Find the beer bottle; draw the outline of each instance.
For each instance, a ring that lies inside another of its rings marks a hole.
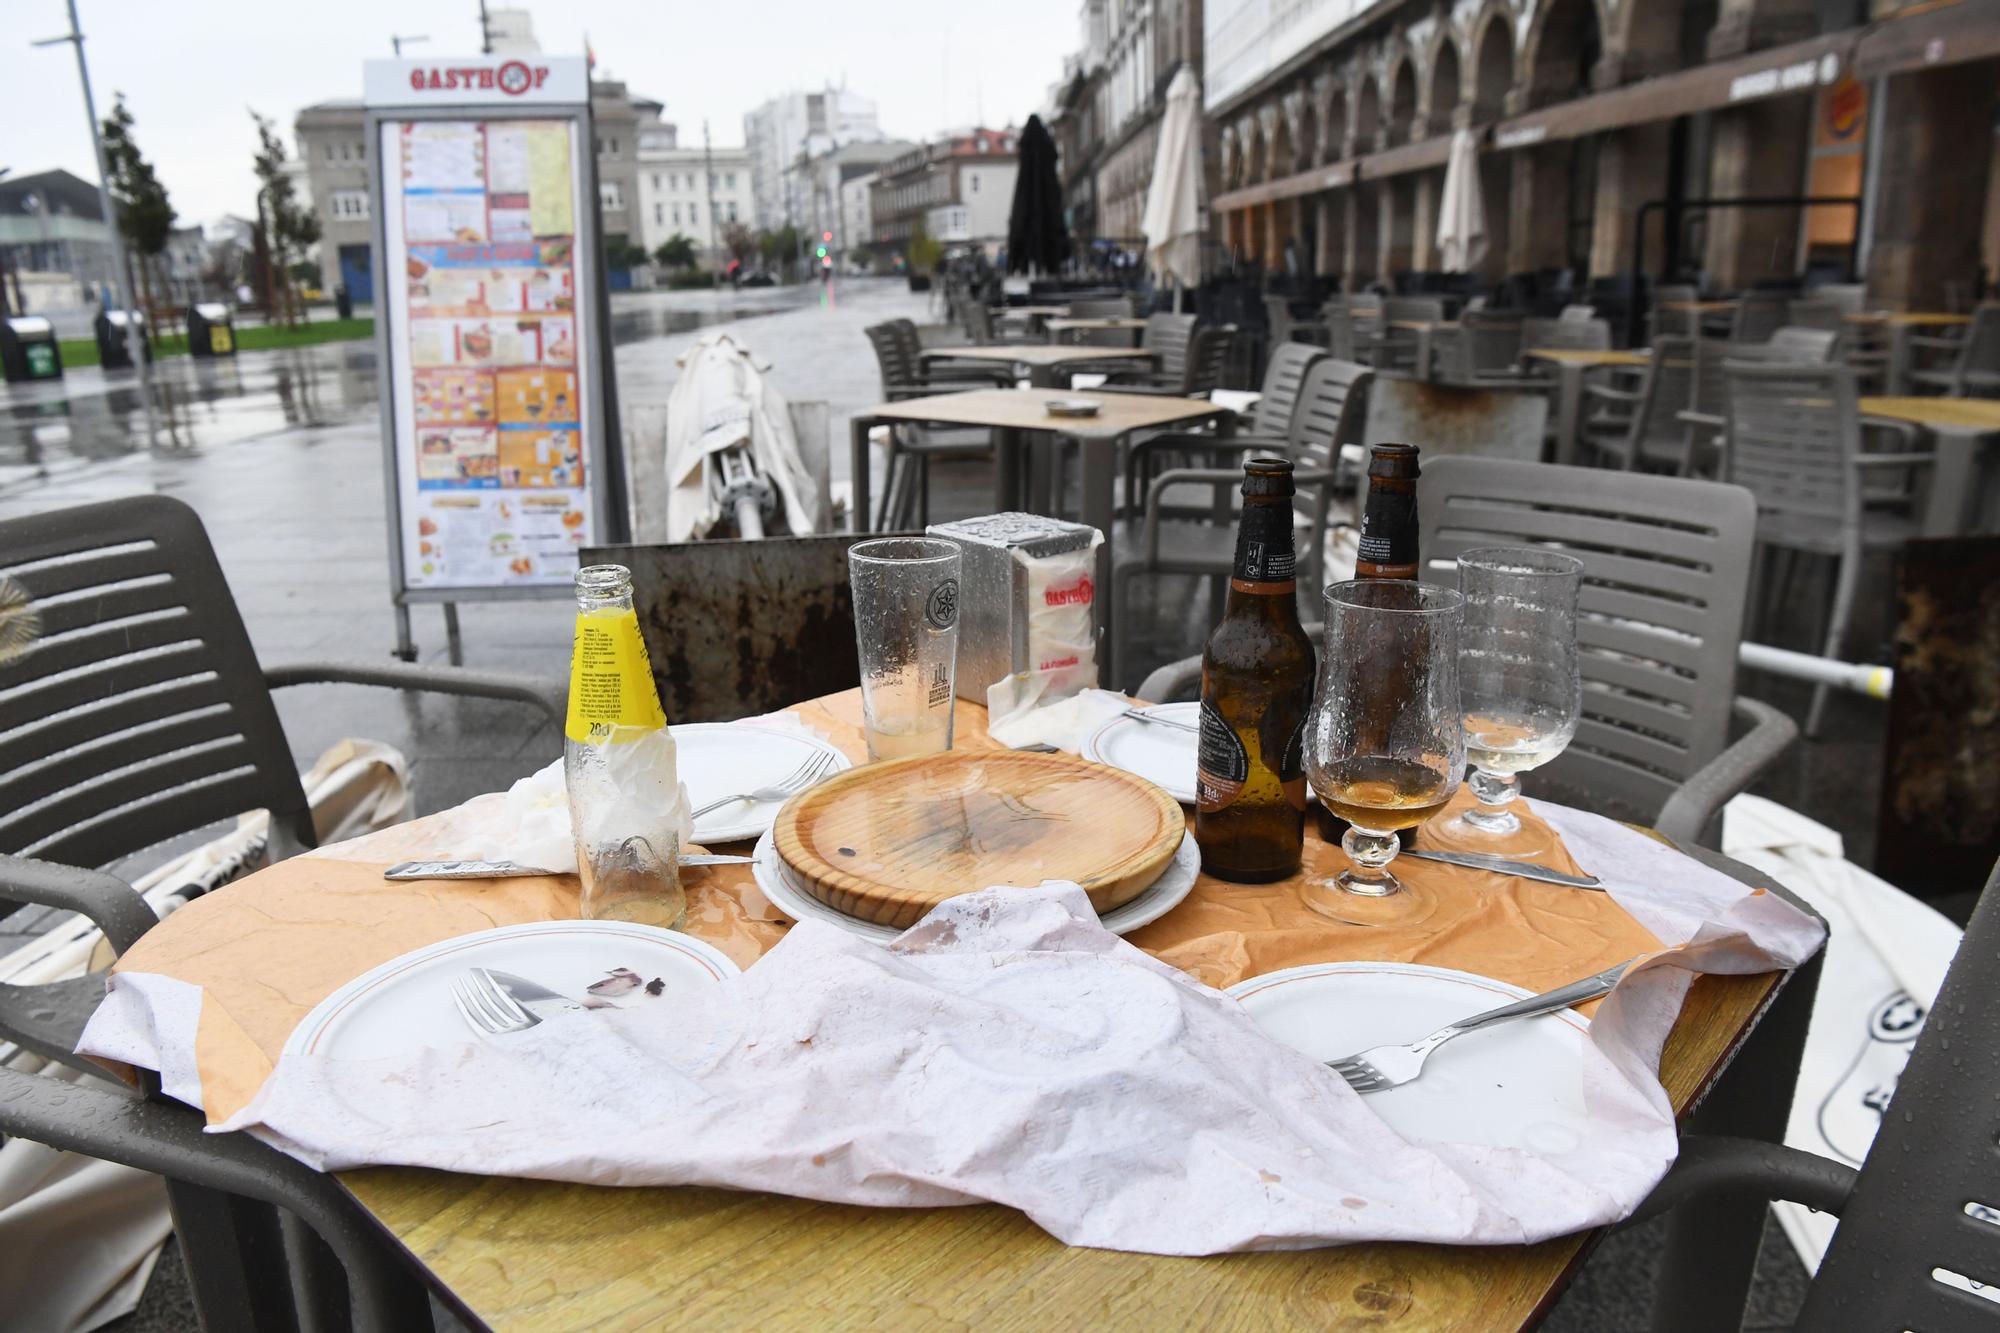
[[[1315,654],[1297,612],[1293,526],[1293,464],[1286,459],[1257,457],[1246,462],[1242,491],[1244,499],[1233,568],[1223,616],[1206,643],[1203,659],[1195,832],[1205,872],[1226,880],[1250,883],[1280,879],[1297,872],[1301,863],[1307,795],[1303,759],[1304,730],[1314,687]]]
[[[1409,444],[1378,444],[1373,446],[1368,468],[1369,489],[1361,523],[1355,574],[1357,578],[1380,580],[1415,580],[1418,575],[1418,521],[1416,482],[1420,474],[1417,447]]]

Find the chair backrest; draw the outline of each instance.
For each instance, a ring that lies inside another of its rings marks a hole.
[[[1842,334],[1839,329],[1787,325],[1775,331],[1764,346],[1768,354],[1764,359],[1775,361],[1806,362],[1832,361],[1840,350]]]
[[[922,381],[919,361],[891,322],[867,326],[864,330],[875,352],[885,397],[897,390],[919,385]]]
[[[795,702],[852,687],[859,671],[847,558],[848,546],[870,534],[585,548],[584,561],[619,563],[632,569],[635,604],[665,713],[674,722],[726,721],[787,707]],[[729,633],[689,632],[692,626],[729,626]]]
[[[1561,319],[1531,318],[1523,321],[1521,346],[1524,351],[1541,348],[1602,351],[1611,348],[1611,334],[1608,322],[1600,319]]]
[[[1787,307],[1786,327],[1825,331],[1838,334],[1844,331],[1847,322],[1844,317],[1847,312],[1835,301],[1815,298],[1790,300]]]
[[[1493,311],[1469,306],[1461,313],[1455,334],[1438,339],[1436,344],[1437,376],[1447,382],[1466,382],[1481,374],[1504,372],[1514,368],[1521,354],[1525,322],[1517,312]]]
[[[1866,288],[1864,283],[1822,283],[1808,287],[1807,295],[1810,300],[1831,304],[1844,315],[1861,313],[1866,308]]]
[[[1841,1214],[1837,1227],[1805,1297],[1796,1328],[1814,1333],[1837,1333],[1866,1328],[1922,1329],[1953,1333],[1994,1328],[1991,1280],[2000,1266],[2000,1157],[1993,1152],[2000,1130],[2000,1001],[1993,960],[2000,955],[2000,868],[1989,878],[1935,999],[1926,1013],[1904,998],[1884,1016],[1922,1023]]]
[[[1125,318],[1130,316],[1131,307],[1128,301],[1121,297],[1116,299],[1094,299],[1069,302],[1069,316],[1075,318]]]
[[[1689,308],[1698,300],[1697,288],[1691,284],[1662,284],[1653,288],[1652,332],[1655,337],[1662,335],[1682,335],[1691,336],[1697,332],[1699,315]]]
[[[1783,291],[1751,290],[1740,294],[1733,316],[1729,336],[1732,343],[1753,344],[1766,342],[1776,330],[1785,324],[1789,298]]]
[[[992,315],[983,298],[976,292],[963,304],[967,337],[976,345],[989,345],[995,341]]]
[[[1369,447],[1379,443],[1416,443],[1421,449],[1421,464],[1426,470],[1433,459],[1459,455],[1532,461],[1540,458],[1547,424],[1548,397],[1531,389],[1471,387],[1440,384],[1404,378],[1381,378],[1372,385],[1362,443]],[[1366,479],[1364,474],[1357,506],[1365,507]]]
[[[1798,520],[1811,525],[1859,528],[1860,492],[1853,462],[1859,451],[1859,413],[1854,373],[1844,365],[1727,361],[1723,366],[1728,395],[1724,459],[1725,479],[1750,489],[1762,519]]]
[[[1179,380],[1185,375],[1189,345],[1193,337],[1196,315],[1167,312],[1157,312],[1147,317],[1141,346],[1160,355],[1155,367],[1163,380]]]
[[[1953,392],[1958,395],[1991,393],[2000,388],[1993,378],[2000,373],[2000,302],[1981,303],[1974,313],[1953,368]]]
[[[1421,578],[1450,585],[1457,580],[1452,563],[1465,549],[1493,545],[1555,546],[1584,562],[1578,631],[1583,715],[1574,739],[1562,756],[1525,779],[1531,796],[1540,791],[1614,817],[1651,821],[1682,781],[1723,750],[1727,740],[1755,520],[1755,502],[1741,487],[1631,472],[1476,458],[1424,459],[1419,491]]]
[[[1691,405],[1696,374],[1695,339],[1683,336],[1667,335],[1655,338],[1630,431],[1620,456],[1627,468],[1638,467],[1645,456],[1644,444],[1667,445],[1681,449],[1681,469],[1684,473],[1689,463],[1686,451],[1690,439],[1687,425],[1677,416]]]
[[[1444,320],[1444,300],[1434,297],[1389,297],[1382,302],[1383,319],[1386,323],[1407,322],[1438,322]]]
[[[1597,317],[1594,306],[1586,304],[1567,304],[1561,308],[1558,319],[1566,323],[1577,323],[1590,321]]]
[[[1291,423],[1290,436],[1295,456],[1307,467],[1332,466],[1341,445],[1355,441],[1360,432],[1360,422],[1365,415],[1374,380],[1374,370],[1358,363],[1330,357],[1315,362],[1304,375]]]
[[[260,665],[204,529],[192,508],[166,496],[138,496],[0,522],[0,576],[26,593],[40,630],[32,648],[0,664],[0,851],[91,868],[106,866],[162,841],[259,807],[271,811],[275,839],[313,846],[310,812]]]
[[[1274,347],[1267,358],[1264,377],[1258,399],[1252,410],[1248,434],[1255,436],[1285,436],[1289,433],[1305,377],[1312,367],[1327,355],[1324,349],[1308,344],[1282,341]]]
[[[1192,397],[1203,397],[1223,386],[1236,333],[1234,326],[1222,325],[1200,329],[1195,332],[1186,356],[1179,387],[1182,394]]]

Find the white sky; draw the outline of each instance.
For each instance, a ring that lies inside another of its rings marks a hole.
[[[948,0],[526,0],[545,53],[579,53],[587,30],[599,70],[662,102],[687,142],[698,142],[704,116],[717,144],[742,143],[742,114],[781,90],[841,83],[877,103],[885,131],[917,140],[950,125],[1022,123],[1041,106],[1065,56],[1078,48],[1080,0],[1009,0],[985,7]],[[363,59],[391,56],[390,35],[428,34],[431,42],[406,48],[406,56],[467,54],[479,48],[476,0],[77,0],[100,116],[122,90],[136,119],[138,141],[160,174],[183,221],[253,212],[255,134],[246,106],[277,119],[292,150],[291,120],[301,106],[332,97],[359,97]],[[71,47],[30,48],[29,41],[67,31],[63,0],[0,0],[0,165],[19,175],[61,166],[94,183],[95,171]]]

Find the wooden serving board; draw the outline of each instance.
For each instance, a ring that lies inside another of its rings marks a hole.
[[[836,775],[787,803],[772,828],[775,847],[804,890],[832,908],[869,922],[906,928],[946,898],[997,885],[1033,886],[1052,879],[1076,881],[1101,915],[1137,896],[1163,872],[1185,835],[1185,818],[1175,798],[1140,777],[1064,755],[1015,752],[958,751],[866,765]]]

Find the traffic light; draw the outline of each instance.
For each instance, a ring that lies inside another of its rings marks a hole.
[[[823,244],[816,248],[816,256],[824,261],[828,256],[828,248]]]
[[[829,230],[822,233],[822,242],[830,243],[833,239],[833,233]]]

